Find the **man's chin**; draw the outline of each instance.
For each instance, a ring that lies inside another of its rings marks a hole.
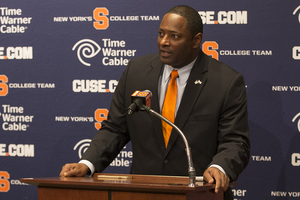
[[[170,59],[162,57],[161,55],[160,58],[160,59],[163,64],[172,66],[172,61],[171,63]]]

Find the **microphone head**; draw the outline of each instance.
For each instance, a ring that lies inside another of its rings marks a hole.
[[[138,99],[142,100],[142,103],[147,106],[150,107],[151,107],[151,102],[152,92],[150,90],[146,90],[140,91],[138,90],[134,92],[131,96],[131,100],[132,104],[136,99]]]
[[[152,95],[152,92],[149,90],[144,90],[141,92],[145,92],[149,93],[151,99]]]

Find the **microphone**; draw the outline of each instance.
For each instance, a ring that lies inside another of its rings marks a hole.
[[[145,105],[149,107],[151,106],[151,102],[152,92],[148,90],[144,90],[142,91],[136,90],[131,96],[131,104],[127,109],[127,113],[128,115],[132,115],[133,113],[139,109],[143,110],[143,105]]]
[[[191,152],[191,149],[185,136],[183,133],[176,125],[160,114],[151,109],[151,100],[152,92],[148,90],[143,90],[145,91],[136,91],[132,94],[131,98],[133,103],[128,107],[127,112],[130,115],[134,113],[135,111],[139,109],[143,111],[147,111],[150,114],[155,116],[169,124],[171,126],[179,133],[183,140],[185,144],[188,163],[189,187],[193,187],[195,186],[196,178],[196,172],[193,164]]]

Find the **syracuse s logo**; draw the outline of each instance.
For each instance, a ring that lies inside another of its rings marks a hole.
[[[72,49],[74,51],[77,47],[77,56],[80,62],[85,65],[87,66],[91,66],[91,64],[84,61],[81,56],[82,56],[85,58],[91,58],[97,55],[101,49],[101,48],[97,43],[92,40],[88,39],[82,39],[75,44]]]
[[[294,10],[293,15],[296,15],[297,11],[300,10],[300,5]],[[300,13],[299,11],[298,20],[300,24]]]
[[[8,192],[10,189],[10,181],[9,183],[10,174],[6,171],[0,171],[0,192]]]
[[[97,7],[99,8],[95,8],[93,12],[93,17],[95,20],[95,21],[93,25],[96,30],[106,30],[109,26],[109,18],[107,17],[109,14],[109,10],[107,8],[103,7]]]
[[[0,75],[0,96],[6,96],[8,93],[8,87],[7,83],[8,81],[8,77],[5,75]]]

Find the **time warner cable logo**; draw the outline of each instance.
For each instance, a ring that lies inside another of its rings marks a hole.
[[[293,11],[293,15],[297,15],[296,14],[300,9],[300,5]],[[299,11],[298,18],[299,24],[300,22],[300,13]]]
[[[297,124],[298,131],[300,132],[300,112],[297,114],[296,114],[292,120],[292,122],[295,122],[297,118],[299,118]]]
[[[300,46],[294,46],[292,50],[292,56],[294,60],[300,60]],[[298,13],[298,20],[300,25],[300,5],[293,11],[293,15],[296,15],[297,11]]]
[[[97,43],[92,40],[88,39],[84,39],[79,41],[73,46],[72,50],[74,51],[77,47],[77,56],[80,62],[85,65],[87,66],[91,66],[91,64],[84,61],[81,56],[82,55],[86,58],[92,58],[98,54],[101,49],[101,48]]]
[[[76,150],[78,147],[78,156],[80,160],[81,158],[83,153],[87,150],[90,145],[91,139],[84,139],[80,141],[74,146],[73,150]]]
[[[299,167],[300,165],[300,153],[293,153],[291,156],[291,163],[294,167],[295,166]],[[300,112],[297,114],[296,114],[292,120],[292,122],[295,122],[298,118],[297,126],[299,133],[300,131]]]
[[[291,156],[291,164],[296,167],[299,167],[300,165],[300,153],[293,153]],[[300,131],[300,112],[297,114],[296,114],[292,120],[292,122],[295,122],[298,118],[297,126],[299,133]]]
[[[102,54],[102,65],[107,66],[126,66],[128,63],[130,58],[135,56],[137,51],[136,49],[127,49],[126,46],[126,42],[123,40],[113,40],[109,38],[103,38],[102,41],[102,49],[99,44],[94,41],[90,39],[83,39],[77,42],[72,48],[74,52],[77,48],[77,56],[79,60],[83,65],[87,66],[91,66],[91,64],[83,60],[83,58],[88,59],[95,57],[100,51]]]

